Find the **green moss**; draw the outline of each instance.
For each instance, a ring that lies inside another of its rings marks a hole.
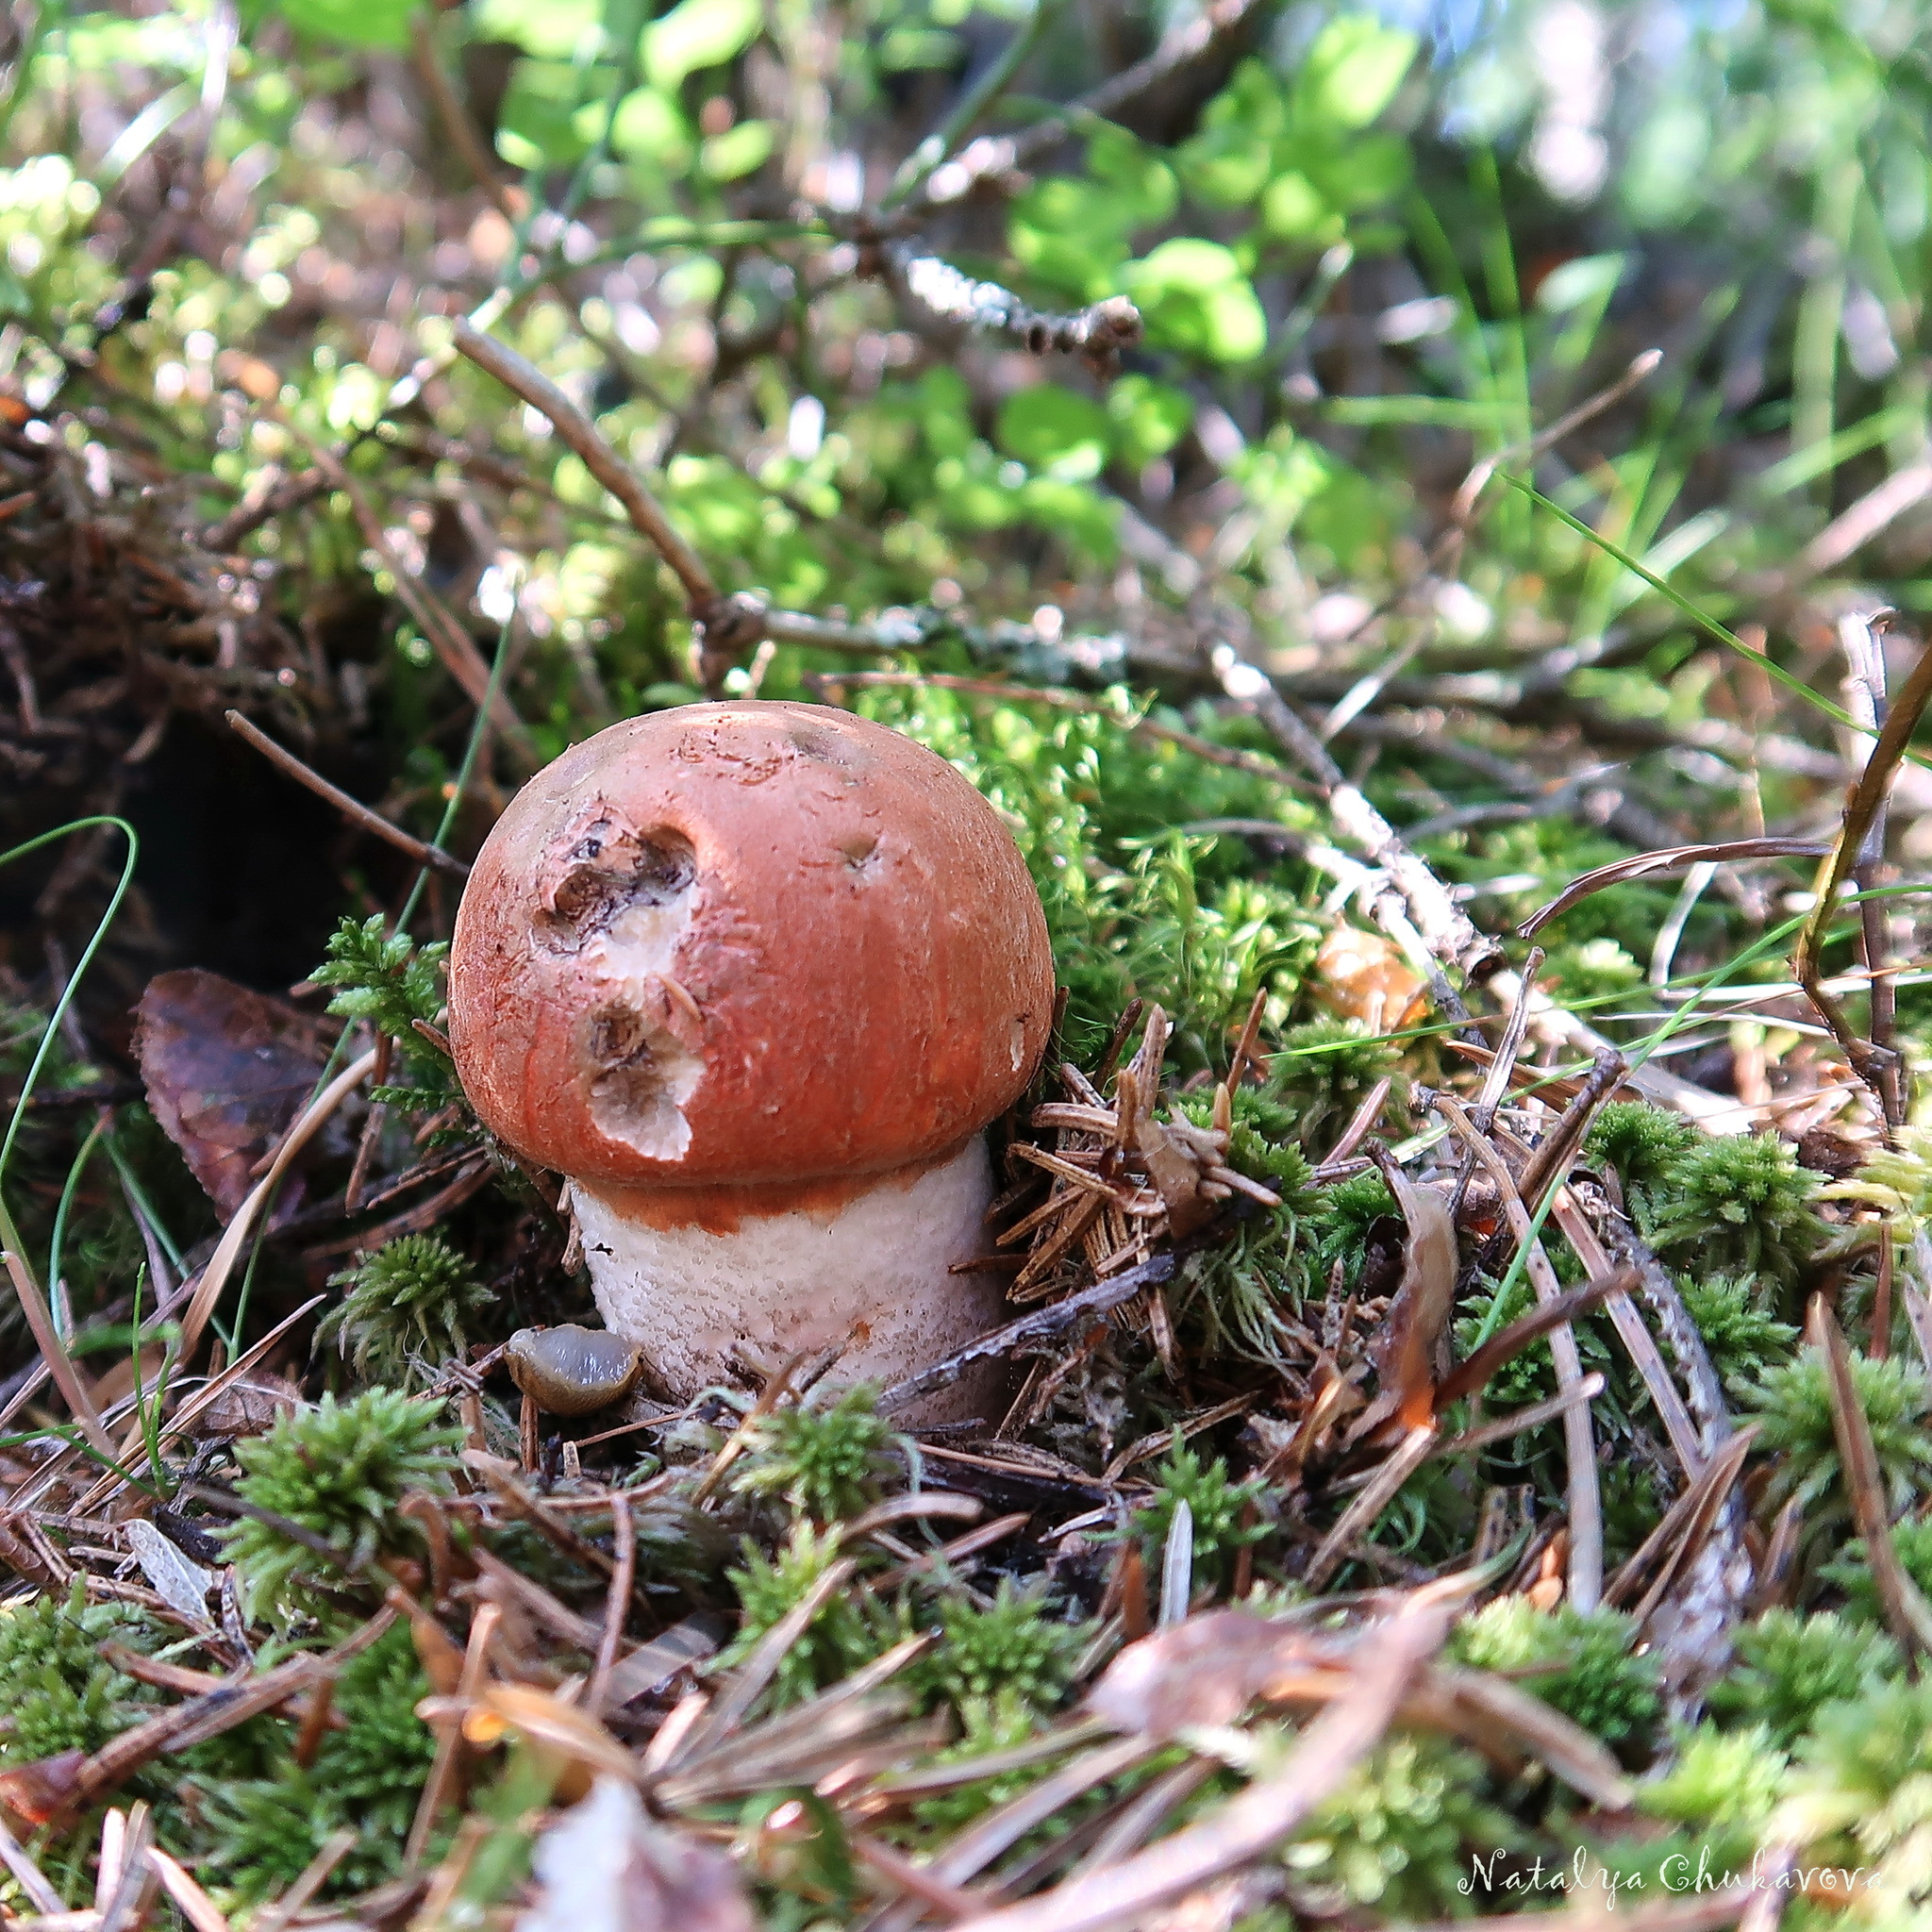
[[[147,1711],[140,1707],[153,1699],[137,1681],[108,1665],[99,1652],[101,1642],[113,1639],[139,1650],[152,1647],[154,1638],[146,1619],[138,1611],[118,1604],[88,1604],[83,1580],[77,1575],[66,1598],[44,1594],[0,1611],[0,1764],[22,1764],[73,1750],[92,1752]]]
[[[1458,1624],[1450,1641],[1453,1653],[1463,1662],[1488,1670],[1516,1674],[1545,1665],[1553,1668],[1522,1676],[1522,1685],[1612,1747],[1642,1739],[1655,1727],[1660,1708],[1654,1659],[1631,1653],[1636,1629],[1630,1617],[1607,1608],[1583,1614],[1567,1604],[1553,1611],[1540,1609],[1524,1595],[1503,1596]]]
[[[1808,1729],[1818,1710],[1826,1704],[1858,1696],[1875,1683],[1897,1675],[1903,1662],[1897,1646],[1888,1636],[1859,1627],[1830,1612],[1807,1616],[1774,1608],[1735,1633],[1736,1662],[1709,1692],[1707,1706],[1715,1719],[1757,1726],[1777,1745],[1788,1749]]]
[[[441,970],[449,949],[445,941],[417,946],[408,933],[387,934],[385,917],[376,913],[360,922],[344,917],[326,943],[325,962],[310,974],[313,983],[338,988],[327,1008],[336,1016],[365,1020],[397,1043],[408,1058],[443,1058],[416,1032],[414,1022],[434,1023],[442,1004]]]
[[[1381,1175],[1372,1171],[1348,1177],[1318,1194],[1308,1216],[1313,1241],[1312,1266],[1316,1281],[1324,1291],[1339,1262],[1342,1291],[1347,1291],[1359,1284],[1370,1229],[1381,1218],[1400,1215],[1396,1204]]]
[[[1767,1366],[1787,1359],[1799,1332],[1793,1325],[1777,1320],[1766,1305],[1766,1287],[1754,1275],[1683,1274],[1675,1278],[1685,1307],[1703,1339],[1718,1374],[1728,1382],[1760,1374]]]
[[[1774,1502],[1795,1495],[1813,1515],[1812,1528],[1822,1520],[1812,1507],[1829,1501],[1833,1516],[1845,1513],[1826,1363],[1816,1349],[1807,1346],[1792,1360],[1769,1368],[1756,1380],[1737,1387],[1737,1399],[1761,1424],[1759,1447],[1777,1456],[1770,1493]],[[1932,1474],[1932,1432],[1924,1423],[1929,1395],[1924,1372],[1899,1357],[1874,1360],[1854,1350],[1848,1355],[1852,1382],[1870,1426],[1891,1509],[1902,1509]]]
[[[336,1681],[333,1707],[345,1727],[328,1730],[312,1765],[305,1769],[286,1755],[269,1776],[208,1783],[204,1808],[208,1860],[226,1876],[239,1900],[249,1905],[278,1894],[300,1874],[332,1833],[349,1827],[357,1842],[328,1881],[331,1894],[344,1895],[367,1890],[395,1875],[435,1752],[436,1737],[415,1715],[415,1707],[431,1690],[414,1653],[407,1626],[396,1626],[349,1662]]]
[[[962,1730],[958,1741],[933,1755],[929,1762],[937,1769],[999,1754],[1025,1744],[1041,1730],[1041,1716],[1027,1701],[1009,1689],[988,1697],[968,1696],[958,1707]],[[921,1832],[946,1839],[989,1810],[1014,1799],[1054,1767],[1050,1764],[1008,1772],[949,1790],[918,1801],[912,1807],[912,1820]]]
[[[1785,1753],[1769,1728],[1758,1724],[1740,1731],[1724,1731],[1703,1724],[1679,1736],[1675,1756],[1666,1773],[1639,1786],[1638,1805],[1647,1815],[1691,1826],[1751,1828],[1760,1824],[1781,1794],[1786,1770]]]
[[[713,1663],[713,1670],[725,1671],[748,1657],[761,1638],[809,1593],[839,1556],[837,1533],[816,1531],[808,1521],[795,1522],[788,1541],[768,1558],[749,1539],[743,1545],[744,1566],[726,1573],[739,1599],[742,1621],[737,1637]],[[801,1701],[877,1655],[885,1644],[859,1610],[850,1591],[834,1592],[788,1651],[774,1678],[770,1695],[778,1707]]]
[[[1653,1218],[1657,1195],[1673,1162],[1695,1149],[1702,1138],[1698,1129],[1684,1117],[1642,1102],[1614,1102],[1601,1108],[1586,1142],[1586,1154],[1612,1167],[1620,1179],[1626,1202],[1642,1224]]]
[[[1589,1851],[1638,1897],[1698,1891],[1700,1875],[1709,1879],[1748,1870],[1765,1822],[1782,1792],[1787,1772],[1787,1756],[1762,1725],[1728,1732],[1704,1724],[1679,1733],[1668,1769],[1637,1786],[1637,1811],[1645,1824],[1624,1836],[1606,1837],[1592,1830],[1583,1840]],[[1659,1837],[1657,1824],[1672,1827]]]
[[[944,1599],[938,1611],[939,1642],[920,1665],[919,1681],[960,1707],[976,1701],[1015,1699],[1033,1710],[1050,1710],[1062,1701],[1080,1654],[1092,1636],[1092,1625],[1058,1617],[1039,1592],[1018,1590],[1009,1577],[1001,1581],[992,1604],[982,1607],[960,1594]]]
[[[293,1523],[325,1541],[335,1554],[330,1559],[267,1522],[245,1518],[228,1533],[228,1555],[237,1567],[251,1611],[283,1620],[312,1602],[302,1580],[333,1572],[332,1582],[351,1576],[378,1554],[414,1541],[396,1507],[408,1489],[446,1490],[462,1431],[440,1423],[438,1405],[411,1400],[398,1391],[375,1388],[341,1404],[326,1393],[317,1407],[281,1415],[265,1435],[237,1444],[238,1494],[247,1502]]]
[[[858,1513],[877,1495],[879,1482],[893,1464],[891,1446],[897,1439],[890,1422],[874,1412],[876,1387],[858,1384],[828,1401],[810,1399],[787,1405],[758,1420],[748,1432],[746,1449],[732,1480],[734,1489],[743,1494],[782,1494],[792,1508],[822,1522]]]
[[[1399,1063],[1393,1044],[1369,1032],[1360,1021],[1324,1017],[1289,1028],[1270,1064],[1270,1093],[1292,1117],[1296,1134],[1313,1158],[1333,1142],[1381,1077],[1398,1075]]]
[[[1154,1492],[1130,1516],[1128,1533],[1141,1538],[1149,1562],[1158,1570],[1179,1502],[1187,1502],[1192,1518],[1193,1586],[1224,1583],[1232,1554],[1243,1544],[1257,1542],[1269,1534],[1270,1524],[1257,1512],[1254,1523],[1242,1523],[1243,1512],[1262,1495],[1263,1486],[1257,1477],[1234,1483],[1223,1459],[1207,1457],[1183,1443],[1176,1431],[1174,1447],[1154,1474]]]
[[[1846,1543],[1841,1556],[1822,1566],[1821,1575],[1846,1592],[1846,1615],[1874,1624],[1884,1621],[1873,1580],[1864,1540],[1860,1537]],[[1890,1536],[1894,1551],[1907,1574],[1922,1591],[1932,1591],[1932,1519],[1907,1519],[1891,1525]]]
[[[1307,1158],[1292,1142],[1294,1112],[1260,1090],[1244,1086],[1234,1094],[1228,1165],[1263,1183],[1282,1198],[1277,1208],[1241,1202],[1227,1236],[1189,1257],[1177,1287],[1169,1291],[1174,1317],[1191,1348],[1204,1355],[1233,1353],[1270,1364],[1281,1361],[1286,1314],[1307,1292],[1306,1264],[1299,1249],[1303,1219],[1312,1200]],[[1211,1091],[1180,1096],[1176,1111],[1199,1126],[1208,1124],[1214,1101]]]
[[[1797,1164],[1792,1146],[1770,1135],[1707,1136],[1681,1118],[1642,1103],[1617,1103],[1603,1108],[1587,1142],[1587,1152],[1615,1168],[1639,1229],[1659,1253],[1693,1258],[1700,1276],[1720,1271],[1761,1277],[1764,1282],[1789,1290],[1826,1232],[1815,1210],[1821,1177]]]
[[[469,1263],[435,1235],[418,1234],[395,1239],[330,1278],[330,1285],[349,1290],[343,1301],[326,1314],[317,1330],[317,1348],[334,1344],[352,1360],[357,1373],[405,1390],[428,1384],[446,1364],[464,1356],[470,1339],[465,1328],[495,1305],[493,1295],[477,1279]]]
[[[1825,1233],[1813,1207],[1822,1179],[1796,1162],[1794,1147],[1769,1135],[1745,1134],[1707,1139],[1669,1161],[1651,1200],[1645,1231],[1661,1256],[1694,1250],[1699,1269],[1743,1270],[1790,1288]]]
[[[1378,1923],[1474,1916],[1479,1902],[1462,1890],[1471,1874],[1471,1851],[1491,1854],[1521,1841],[1522,1828],[1484,1797],[1484,1765],[1473,1753],[1438,1738],[1401,1736],[1387,1740],[1321,1809],[1281,1856],[1309,1908],[1324,1917],[1354,1907],[1374,1913]]]
[[[1932,1682],[1874,1681],[1860,1696],[1823,1707],[1797,1750],[1792,1788],[1827,1793],[1855,1807],[1850,1815],[1874,1825],[1874,1841],[1882,1846],[1888,1826],[1871,1814],[1902,1794],[1922,1805],[1926,1778],[1932,1778]]]

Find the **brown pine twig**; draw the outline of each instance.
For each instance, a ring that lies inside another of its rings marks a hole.
[[[610,1494],[615,1562],[607,1596],[604,1627],[597,1650],[593,1673],[586,1695],[586,1707],[593,1717],[602,1715],[629,1610],[636,1569],[636,1535],[630,1497],[619,1490]]]
[[[1155,1909],[1256,1862],[1291,1836],[1382,1740],[1424,1668],[1446,1638],[1453,1613],[1449,1592],[1440,1586],[1418,1591],[1364,1649],[1352,1688],[1308,1725],[1282,1767],[1198,1822],[1109,1868],[1073,1880],[1041,1897],[965,1923],[967,1932],[1104,1932],[1104,1928],[1147,1922]]]
[[[1577,1608],[1586,1612],[1595,1608],[1601,1596],[1603,1550],[1601,1495],[1591,1421],[1587,1405],[1578,1404],[1564,1416],[1571,1541],[1568,1595]],[[1496,1187],[1516,1241],[1524,1252],[1524,1264],[1538,1300],[1547,1305],[1558,1301],[1562,1293],[1513,1175],[1489,1141],[1474,1131],[1466,1113],[1452,1097],[1439,1094],[1437,1104],[1456,1133],[1474,1153]],[[1573,1329],[1566,1324],[1550,1332],[1550,1348],[1560,1391],[1570,1392],[1582,1381],[1581,1361]]]
[[[1932,1607],[1900,1561],[1892,1539],[1884,1480],[1871,1429],[1852,1376],[1848,1349],[1838,1322],[1822,1294],[1813,1296],[1807,1316],[1807,1341],[1820,1353],[1827,1367],[1833,1425],[1843,1480],[1857,1527],[1864,1541],[1875,1594],[1894,1634],[1906,1650],[1932,1653]]]
[[[458,880],[467,879],[471,868],[441,848],[414,837],[332,784],[267,735],[237,709],[226,710],[225,720],[242,739],[291,777],[325,801],[356,825],[405,853],[419,864]]]

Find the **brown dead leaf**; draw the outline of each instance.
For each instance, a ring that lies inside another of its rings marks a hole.
[[[235,1438],[266,1433],[282,1414],[294,1412],[302,1401],[299,1387],[288,1376],[268,1372],[233,1381],[205,1408],[197,1433],[206,1438]]]
[[[80,1774],[88,1754],[75,1749],[0,1772],[0,1803],[30,1826],[38,1827],[59,1816],[75,1803],[80,1788]]]
[[[1424,1426],[1434,1418],[1437,1355],[1453,1305],[1457,1267],[1457,1237],[1449,1209],[1440,1194],[1410,1183],[1391,1160],[1385,1168],[1385,1177],[1402,1209],[1407,1228],[1403,1278],[1374,1352],[1382,1391],[1375,1407],[1388,1401],[1406,1428]]]
[[[681,1932],[754,1932],[754,1919],[729,1857],[716,1848],[652,1820],[629,1781],[616,1776],[599,1777],[590,1793],[539,1839],[531,1860],[540,1889],[538,1901],[518,1921],[522,1932],[659,1932],[674,1926]]]
[[[1112,1662],[1089,1695],[1088,1710],[1122,1733],[1166,1739],[1188,1727],[1231,1724],[1305,1648],[1305,1641],[1296,1633],[1236,1609],[1206,1613],[1129,1644]]]
[[[137,1009],[136,1049],[151,1109],[225,1219],[231,1217],[253,1187],[253,1170],[310,1099],[325,1060],[313,1022],[291,1008],[205,970],[187,969],[161,974],[149,983]]]
[[[1384,936],[1342,925],[1331,932],[1319,949],[1314,961],[1317,996],[1343,1017],[1361,1021],[1372,1033],[1398,1031],[1423,1017],[1427,1006],[1426,985],[1395,944]]]

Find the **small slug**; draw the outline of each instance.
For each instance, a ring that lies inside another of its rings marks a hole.
[[[516,1385],[542,1409],[555,1415],[576,1416],[601,1409],[626,1395],[636,1384],[642,1365],[639,1349],[613,1333],[569,1324],[546,1328],[525,1328],[511,1336],[506,1351],[506,1363]]]

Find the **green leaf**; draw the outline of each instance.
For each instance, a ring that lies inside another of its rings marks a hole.
[[[408,43],[408,21],[414,0],[281,0],[280,11],[297,31],[347,45],[395,51],[406,49]]]
[[[1288,129],[1287,108],[1274,77],[1259,60],[1250,59],[1241,63],[1228,84],[1204,109],[1201,132],[1181,145],[1176,155],[1192,195],[1213,207],[1250,207],[1264,187],[1274,166],[1274,146]]]
[[[1315,127],[1351,132],[1366,127],[1388,107],[1416,57],[1418,38],[1407,30],[1386,26],[1371,15],[1355,13],[1333,20],[1318,34],[1295,80],[1293,106],[1299,132]]]
[[[740,123],[726,132],[705,141],[701,153],[701,165],[705,174],[715,181],[732,181],[750,174],[764,164],[772,153],[774,142],[774,123],[755,120]]]
[[[1009,397],[1000,410],[996,432],[999,446],[1035,470],[1070,483],[1091,480],[1104,468],[1109,441],[1108,412],[1092,401],[1051,383],[1025,388]]]
[[[1291,170],[1272,180],[1261,197],[1261,224],[1269,236],[1278,241],[1311,242],[1330,240],[1341,225],[1339,216],[1320,189],[1303,172]]]
[[[1390,202],[1407,186],[1412,173],[1408,141],[1395,134],[1370,134],[1352,141],[1341,156],[1324,160],[1313,176],[1338,207],[1350,211]]]
[[[680,4],[644,30],[644,57],[646,71],[653,84],[667,91],[675,90],[689,75],[727,62],[748,46],[763,25],[759,0],[680,0]]]
[[[1130,374],[1116,380],[1108,391],[1105,408],[1112,425],[1115,446],[1124,459],[1136,467],[1164,454],[1182,437],[1192,418],[1192,402],[1183,391],[1143,375]]]
[[[568,60],[583,42],[586,35],[598,32],[601,17],[600,0],[478,0],[470,29],[478,42],[504,41],[516,44],[534,57]]]
[[[1179,193],[1173,171],[1157,153],[1124,129],[1109,125],[1102,128],[1090,142],[1087,158],[1088,172],[1108,190],[1106,200],[1117,227],[1123,231],[1157,225],[1173,217]]]
[[[1129,265],[1122,274],[1124,289],[1142,309],[1150,343],[1225,364],[1252,360],[1266,347],[1266,320],[1260,306],[1234,254],[1223,245],[1195,238],[1178,238],[1162,243],[1142,260]]]
[[[655,88],[641,87],[625,95],[618,107],[611,127],[611,149],[625,160],[657,162],[667,171],[681,171],[689,167],[692,149],[692,132],[686,118],[675,102]],[[607,109],[601,102],[591,101],[579,109],[575,124],[576,133],[587,146],[601,134]]]
[[[507,135],[530,145],[541,164],[556,166],[573,161],[586,150],[594,135],[591,115],[580,116],[584,77],[575,64],[559,59],[526,58],[517,61],[500,111],[499,150],[510,158]]]
[[[1118,511],[1117,500],[1100,495],[1080,484],[1053,476],[1036,478],[1026,484],[1022,492],[1025,513],[1030,521],[1101,561],[1110,561],[1116,553],[1115,524]]]

